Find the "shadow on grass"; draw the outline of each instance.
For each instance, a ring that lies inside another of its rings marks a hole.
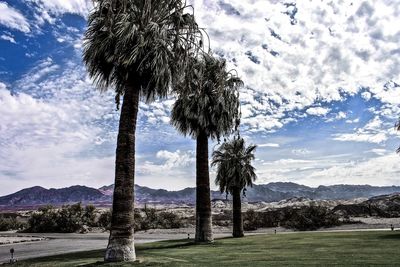
[[[203,245],[201,244],[197,244],[193,241],[179,240],[167,240],[165,241],[160,241],[156,243],[148,243],[152,245],[150,246],[145,246],[147,245],[142,246],[138,246],[136,247],[136,251],[155,250],[162,249],[175,248],[192,246],[197,245]]]
[[[124,267],[123,263],[115,263],[104,262],[103,259],[105,248],[104,249],[70,253],[51,256],[42,257],[30,259],[26,261],[22,261],[21,263],[27,263],[36,264],[40,263],[47,264],[51,264],[55,262],[71,263],[72,264],[76,263],[76,261],[80,261],[79,266],[121,266],[118,264],[122,264]],[[158,250],[184,248],[198,246],[213,246],[214,242],[208,243],[195,243],[193,239],[189,240],[185,239],[181,239],[177,240],[167,240],[155,242],[148,243],[144,243],[136,245],[136,251],[140,259],[141,252],[145,253],[147,251],[154,251]],[[216,239],[216,241],[222,240],[237,239],[232,237],[224,237]]]
[[[51,256],[49,256],[34,258],[27,260],[31,263],[46,263],[58,261],[63,262],[69,261],[72,259],[79,259],[86,260],[96,258],[98,258],[102,256],[104,252],[103,248],[102,250],[97,250],[78,252],[70,253]],[[22,263],[24,262],[23,260]]]
[[[394,232],[390,232],[380,236],[377,238],[384,239],[393,239],[397,240],[398,238],[400,241],[400,231],[398,230]]]

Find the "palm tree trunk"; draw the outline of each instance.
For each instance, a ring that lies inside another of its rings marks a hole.
[[[121,111],[116,152],[115,181],[113,199],[111,226],[109,241],[105,255],[105,261],[134,261],[136,257],[134,245],[134,183],[135,161],[135,135],[140,91],[131,84],[127,84],[125,90]]]
[[[238,187],[234,187],[232,192],[233,198],[233,237],[242,237],[244,236],[243,227],[243,223],[241,207],[241,189]]]
[[[195,242],[213,242],[212,230],[211,209],[210,189],[209,172],[208,149],[208,137],[205,132],[201,132],[197,137],[196,154],[196,227]]]

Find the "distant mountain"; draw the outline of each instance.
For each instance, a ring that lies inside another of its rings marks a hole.
[[[318,200],[332,200],[362,198],[370,198],[375,196],[392,194],[400,191],[400,186],[393,186],[379,187],[367,185],[344,185],[320,186],[315,188],[293,183],[287,183],[279,182],[252,186],[254,187],[247,189],[245,200],[252,202],[274,202],[295,197],[301,197]],[[66,188],[56,189],[47,189],[38,186],[21,190],[15,193],[6,196],[0,197],[0,206],[6,207],[31,206],[49,204],[57,205],[80,202],[87,203],[97,203],[110,204],[112,200],[113,189],[113,185],[101,187],[97,189],[84,186],[74,186]],[[195,188],[186,188],[182,190],[174,191],[170,191],[162,189],[154,189],[147,187],[135,185],[135,198],[138,203],[161,203],[194,204],[195,200]],[[226,195],[216,191],[212,191],[211,194],[212,199],[225,199]]]
[[[0,205],[15,206],[40,205],[45,204],[62,204],[66,203],[87,202],[106,200],[105,195],[97,189],[84,186],[74,186],[66,188],[56,189],[46,189],[39,186],[34,186],[36,187],[27,188],[6,196],[0,197]]]

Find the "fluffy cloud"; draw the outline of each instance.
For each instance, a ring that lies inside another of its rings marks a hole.
[[[6,3],[4,2],[0,2],[0,24],[11,29],[18,30],[22,32],[26,33],[30,32],[30,27],[29,23],[25,17],[17,10],[11,7]]]
[[[332,101],[343,100],[345,94],[355,95],[362,88],[368,88],[371,96],[393,105],[399,101],[395,95],[398,88],[389,83],[390,89],[386,84],[400,79],[399,60],[397,56],[400,32],[393,25],[400,23],[398,3],[391,1],[360,1],[322,2],[317,5],[304,1],[294,1],[290,4],[283,1],[241,1],[237,0],[219,1],[198,0],[193,2],[200,25],[206,25],[211,38],[211,46],[216,53],[227,58],[231,66],[236,68],[248,87],[242,90],[242,98],[248,105],[244,107],[244,123],[251,127],[280,128],[281,124],[274,122],[286,123],[284,112],[305,109],[317,101]],[[266,123],[257,123],[249,117],[267,116],[271,119],[258,118]],[[311,108],[312,115],[324,115],[324,110]],[[269,102],[276,105],[271,114]]]
[[[381,156],[364,161],[358,162],[349,162],[344,164],[323,169],[323,170],[314,172],[309,176],[310,180],[321,181],[319,180],[324,179],[326,184],[339,184],[343,183],[381,185],[390,185],[397,184],[400,173],[398,166],[399,159],[398,155],[392,153],[392,154]]]
[[[311,158],[307,160],[293,159],[284,159],[265,162],[257,166],[257,171],[259,178],[258,183],[263,183],[281,181],[288,181],[295,182],[312,186],[340,184],[356,184],[389,185],[398,184],[398,177],[400,173],[400,169],[398,168],[399,156],[393,153],[388,153],[382,150],[373,150],[374,153],[378,153],[378,156],[366,159],[350,160],[346,159],[345,155],[333,155],[325,157]]]
[[[376,116],[371,120],[363,127],[358,129],[353,133],[335,134],[333,139],[339,141],[367,142],[379,144],[389,139],[388,138],[390,133],[389,129],[393,128],[393,125],[389,123],[389,125],[384,125],[380,117]]]
[[[16,42],[14,38],[11,34],[2,34],[0,37],[0,39],[11,42],[12,43],[16,44]]]
[[[320,107],[311,107],[306,110],[306,113],[310,114],[308,115],[321,116],[325,116],[330,110],[331,109]]]
[[[82,16],[86,16],[93,7],[91,0],[67,0],[69,1],[61,0],[30,0],[38,5],[41,10],[43,15],[47,17],[49,13],[53,14],[58,15],[65,13],[77,14]]]
[[[179,150],[172,152],[164,150],[163,150],[156,152],[156,157],[165,161],[161,166],[162,169],[170,169],[174,168],[185,167],[195,162],[195,154],[193,151],[183,152]]]

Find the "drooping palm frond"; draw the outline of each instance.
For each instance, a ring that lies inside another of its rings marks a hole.
[[[182,80],[174,89],[179,92],[179,96],[172,108],[171,117],[171,122],[182,134],[197,137],[200,132],[205,132],[208,137],[219,140],[220,136],[229,134],[240,123],[239,98],[239,89],[244,83],[236,76],[226,70],[226,64],[225,60],[215,58],[204,52],[202,55],[196,58],[191,58],[189,64],[192,71],[186,73]]]
[[[124,93],[124,89],[127,83],[135,84],[141,90],[141,94],[145,100],[150,101],[157,97],[165,97],[171,85],[180,80],[187,67],[188,59],[197,53],[201,46],[202,35],[189,6],[183,0],[95,0],[95,8],[90,14],[88,20],[88,27],[84,37],[84,46],[83,59],[90,75],[102,91],[112,86],[116,89],[116,101]]]
[[[234,187],[238,187],[242,190],[249,186],[252,186],[257,177],[255,173],[255,169],[250,162],[255,159],[254,153],[257,145],[250,145],[246,147],[244,139],[240,137],[234,137],[232,140],[224,142],[218,149],[213,152],[212,157],[212,166],[217,166],[217,173],[215,182],[219,187],[221,192],[232,193]]]

